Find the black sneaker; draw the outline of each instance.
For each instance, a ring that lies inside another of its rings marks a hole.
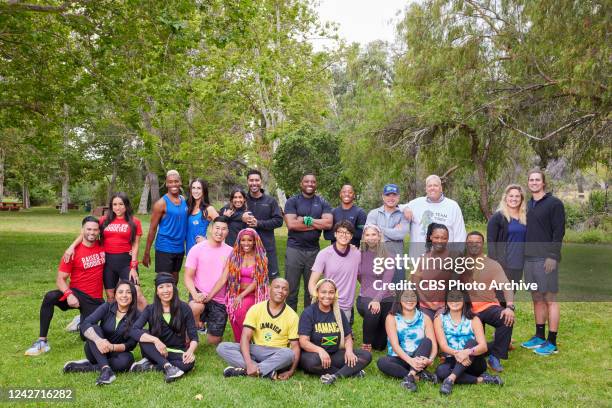
[[[490,375],[490,374],[486,372],[481,375],[483,379],[483,383],[486,384],[492,384],[496,385],[503,386],[504,382],[499,376],[495,375]]]
[[[65,364],[63,368],[64,373],[77,373],[92,372],[97,370],[96,366],[95,366],[86,359],[82,359],[84,360],[70,361]]]
[[[449,378],[446,378],[443,382],[440,388],[440,393],[443,395],[449,395],[452,393],[452,389],[454,384]]]
[[[116,377],[114,373],[110,367],[106,366],[101,369],[101,371],[100,375],[96,381],[96,385],[100,385],[111,384],[116,378]]]
[[[184,375],[184,372],[180,369],[170,364],[169,364],[164,368],[165,376],[165,381],[168,383],[174,381]]]
[[[400,385],[404,388],[411,392],[415,392],[417,391],[417,387],[414,376],[410,374],[408,374],[403,380]]]
[[[424,370],[417,374],[421,380],[433,383],[433,384],[437,384],[438,383],[438,379],[436,375],[431,373],[426,370]]]
[[[321,384],[331,385],[336,381],[337,377],[333,374],[325,374],[320,377]]]
[[[245,368],[228,366],[224,369],[223,374],[224,377],[233,377],[246,376],[246,372]]]
[[[271,380],[276,380],[277,378],[277,372],[278,371],[274,370],[269,373],[265,375],[262,376],[262,378],[265,378]]]
[[[130,368],[129,372],[143,372],[150,371],[155,369],[155,365],[149,360],[147,358],[143,358],[137,362],[133,363]]]

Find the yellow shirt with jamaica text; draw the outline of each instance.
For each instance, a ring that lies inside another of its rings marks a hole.
[[[285,304],[281,312],[276,315],[272,315],[269,308],[268,301],[263,301],[251,307],[247,313],[243,325],[244,327],[248,327],[254,330],[253,339],[254,344],[262,346],[277,347],[288,347],[290,340],[298,340],[298,326],[299,320],[298,316],[293,309]]]

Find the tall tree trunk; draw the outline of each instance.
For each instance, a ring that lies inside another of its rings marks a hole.
[[[148,212],[148,201],[150,189],[150,186],[148,174],[145,177],[143,188],[140,199],[140,201],[138,209],[138,214],[147,214]]]
[[[61,204],[60,213],[64,214],[68,212],[69,196],[69,168],[68,161],[64,159],[63,163],[62,176],[62,183]]]
[[[488,146],[485,145],[483,154],[479,154],[479,148],[480,142],[475,131],[470,130],[471,146],[471,157],[475,166],[478,180],[480,196],[479,199],[479,206],[482,213],[487,220],[492,216],[492,212],[489,206],[489,189],[486,174],[485,163],[488,156]]]
[[[0,201],[2,201],[4,197],[4,184],[5,164],[5,151],[4,149],[0,147]]]
[[[156,173],[154,172],[149,172],[147,176],[149,180],[150,185],[150,189],[151,201],[152,204],[156,202],[160,199],[160,195],[158,177]]]
[[[29,209],[30,207],[30,198],[29,189],[28,185],[24,182],[22,188],[22,194],[23,208],[25,209]]]
[[[113,166],[111,179],[107,190],[107,198],[106,202],[110,202],[110,198],[113,193],[115,192],[117,175],[118,171],[117,169],[118,167],[117,161],[113,160],[112,166],[113,164]]]

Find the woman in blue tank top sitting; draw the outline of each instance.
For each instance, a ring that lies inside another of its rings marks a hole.
[[[473,315],[467,294],[456,290],[447,291],[444,312],[435,316],[434,322],[434,330],[440,351],[445,357],[445,362],[439,365],[435,373],[442,384],[439,392],[444,395],[450,395],[454,384],[492,384],[503,385],[502,379],[498,376],[489,375],[486,371],[487,365],[484,357],[487,351],[487,346],[483,326],[479,318]]]
[[[216,218],[218,214],[214,207],[210,204],[208,186],[207,182],[199,178],[195,178],[190,184],[189,189],[189,197],[187,201],[188,209],[189,214],[185,241],[186,247],[186,256],[192,247],[206,238],[207,229],[210,221]]]
[[[418,303],[417,292],[410,290],[398,293],[390,312],[386,317],[385,326],[388,340],[387,349],[387,355],[380,358],[377,363],[380,370],[390,376],[403,379],[401,386],[412,392],[417,391],[416,380],[421,379],[436,382],[436,376],[426,370],[433,362],[437,353],[437,346],[432,321],[427,315],[418,309]]]

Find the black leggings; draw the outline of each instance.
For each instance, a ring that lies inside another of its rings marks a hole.
[[[84,347],[86,358],[100,369],[104,366],[110,366],[114,372],[128,371],[134,361],[134,357],[130,351],[118,352],[111,352],[104,354],[100,352],[94,342],[88,339],[87,339]],[[98,325],[91,326],[99,337],[104,338],[103,331]]]
[[[457,363],[454,357],[447,356],[445,362],[439,365],[436,371],[436,375],[441,382],[448,377],[453,372],[456,376],[455,384],[477,384],[477,378],[486,371],[487,365],[483,354],[478,356],[471,356],[469,357],[472,362],[471,366],[465,367],[463,364]],[[474,340],[469,340],[464,349],[471,348],[477,346],[477,342]]]
[[[140,345],[142,356],[154,362],[157,366],[157,370],[163,370],[165,364],[169,363],[174,366],[180,369],[186,373],[193,369],[194,365],[194,362],[187,364],[183,363],[182,354],[169,352],[168,353],[167,357],[163,357],[156,348],[153,343],[149,343],[141,342]]]
[[[53,290],[46,293],[46,294],[41,305],[39,322],[40,326],[39,332],[39,336],[45,338],[47,337],[49,329],[54,313],[54,307],[57,306],[60,310],[65,311],[72,309],[68,304],[66,300],[58,300],[64,295],[60,290]],[[84,321],[86,317],[95,311],[97,307],[104,303],[104,299],[95,299],[82,292],[72,288],[74,296],[78,298],[81,321]],[[81,333],[81,337],[84,341],[85,339]]]
[[[358,349],[354,349],[354,354],[358,357],[358,361],[354,367],[349,367],[345,362],[345,349],[341,349],[330,355],[331,360],[331,364],[329,368],[323,369],[321,360],[318,353],[301,351],[300,366],[303,370],[306,373],[320,376],[324,374],[334,374],[339,377],[350,377],[358,373],[368,365],[371,361],[372,357],[369,352]]]
[[[359,313],[363,318],[363,344],[370,344],[374,350],[384,350],[387,345],[387,337],[385,327],[386,316],[388,315],[392,305],[392,299],[384,299],[380,301],[380,311],[376,314],[372,314],[368,308],[368,304],[373,300],[370,298],[363,297],[358,297],[357,302],[357,309]]]
[[[390,376],[398,378],[405,378],[413,368],[409,364],[399,357],[395,356],[387,356],[382,357],[377,361],[377,365],[380,371]],[[429,358],[433,344],[429,338],[425,337],[421,341],[414,353],[411,357],[425,357]],[[419,371],[415,370],[418,375]]]

